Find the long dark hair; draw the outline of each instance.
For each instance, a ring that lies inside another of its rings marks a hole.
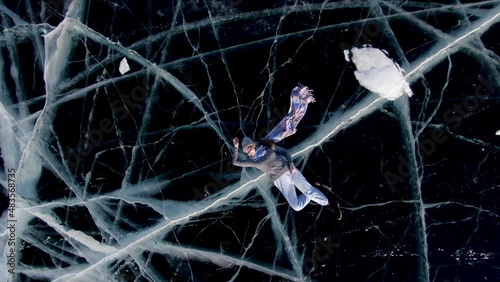
[[[272,148],[276,145],[275,144],[272,140],[267,140],[263,139],[265,140],[260,140],[257,142],[256,143],[256,147],[260,146],[258,145],[263,145],[267,147]]]

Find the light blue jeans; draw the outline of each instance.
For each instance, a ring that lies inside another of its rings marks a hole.
[[[289,204],[295,211],[299,211],[303,209],[311,200],[321,205],[325,206],[329,204],[327,197],[319,190],[311,185],[305,178],[298,169],[293,175],[290,171],[288,171],[273,182],[275,186],[279,189]],[[302,193],[302,195],[298,196],[297,195],[295,187],[297,187]]]

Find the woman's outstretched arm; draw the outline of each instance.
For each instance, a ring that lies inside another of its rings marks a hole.
[[[234,149],[232,162],[233,164],[234,165],[242,167],[255,167],[255,166],[254,162],[248,160],[244,161],[239,160],[238,157],[239,138],[237,137],[236,136],[233,140]]]

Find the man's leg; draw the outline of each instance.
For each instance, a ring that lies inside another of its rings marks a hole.
[[[274,185],[279,189],[289,204],[295,211],[299,211],[303,209],[307,205],[311,199],[310,199],[304,195],[297,196],[290,172],[287,172],[280,177],[274,181]]]
[[[325,206],[329,204],[328,198],[319,190],[311,185],[305,178],[299,170],[295,170],[297,171],[292,175],[292,181],[303,194],[309,199],[321,205]]]

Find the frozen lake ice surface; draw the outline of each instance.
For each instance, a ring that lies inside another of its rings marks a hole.
[[[21,0],[0,2],[3,32],[0,36],[0,221],[0,281],[388,281],[500,281],[500,175],[499,94],[500,76],[499,40],[500,1],[297,1],[195,0],[179,1],[73,0],[31,1]],[[344,216],[339,222],[328,208],[312,203],[294,212],[268,177],[255,169],[232,166],[233,137],[261,139],[289,112],[291,91],[300,84],[312,89],[316,102],[310,104],[295,133],[277,144],[290,152],[296,166],[308,180],[340,204]]]

